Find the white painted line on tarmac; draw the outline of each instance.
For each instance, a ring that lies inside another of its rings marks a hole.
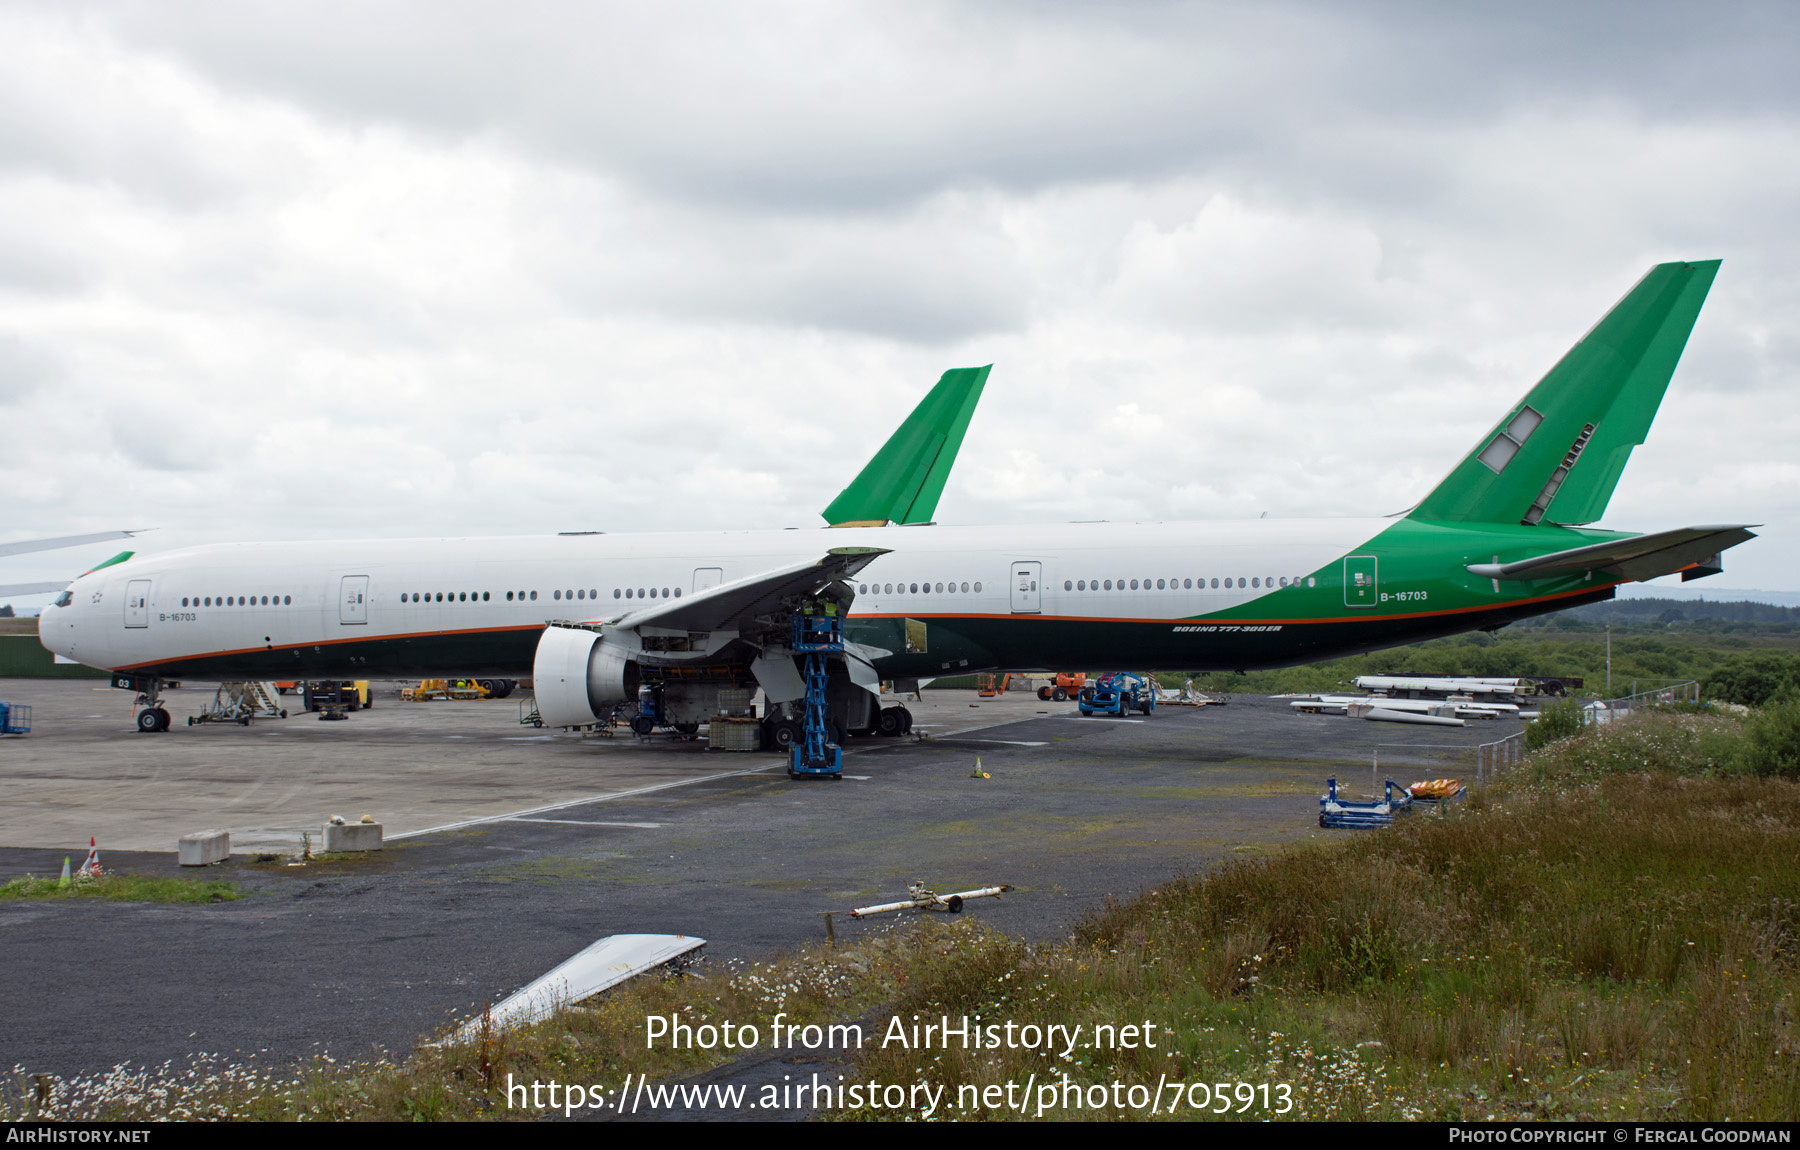
[[[941,736],[932,741],[940,743],[953,741],[977,743],[1009,745],[1029,747],[1038,747],[1049,746],[1048,742],[991,739],[971,739],[958,736]]]
[[[612,800],[727,778],[751,775],[786,767],[785,759],[764,767],[722,772],[603,794],[583,797],[502,814],[480,817],[386,836],[388,841],[392,841],[554,812],[585,804]]]
[[[657,829],[667,825],[662,823],[648,822],[620,822],[531,818],[513,818],[506,821],[525,823],[624,828]]]
[[[1098,716],[1088,716],[1084,717],[1077,715],[1064,716],[1066,717],[1077,718],[1084,718],[1084,721],[1091,722],[1140,723],[1146,721],[1142,719],[1136,719],[1114,718]]]

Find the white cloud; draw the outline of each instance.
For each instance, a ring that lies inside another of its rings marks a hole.
[[[0,350],[1,482],[21,503],[9,527],[23,536],[159,522],[152,548],[218,538],[808,525],[944,368],[997,365],[938,515],[945,522],[1379,513],[1406,508],[1656,259],[1723,257],[1726,263],[1657,426],[1629,469],[1608,521],[1643,528],[1725,520],[1770,522],[1737,585],[1796,586],[1792,479],[1800,264],[1790,207],[1800,189],[1794,86],[1768,45],[1794,39],[1776,8],[1767,27],[1697,26],[1678,10],[1648,9],[1616,58],[1585,51],[1617,30],[1577,14],[1502,22],[1377,8],[714,6],[333,9],[237,5],[0,11]],[[347,507],[317,498],[321,482],[357,491]]]

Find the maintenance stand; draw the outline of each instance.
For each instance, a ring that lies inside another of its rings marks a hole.
[[[830,738],[831,730],[828,719],[828,657],[843,654],[842,618],[833,603],[827,602],[821,606],[807,605],[793,617],[791,649],[804,655],[803,675],[805,683],[803,737],[792,749],[788,775],[794,778],[811,777],[841,779],[841,747]]]

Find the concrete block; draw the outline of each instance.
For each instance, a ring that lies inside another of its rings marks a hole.
[[[328,823],[323,826],[323,848],[326,853],[356,852],[381,850],[383,829],[380,823],[358,823],[338,825]]]
[[[230,854],[229,832],[221,830],[209,830],[181,837],[178,841],[178,860],[180,866],[204,866],[226,860]]]

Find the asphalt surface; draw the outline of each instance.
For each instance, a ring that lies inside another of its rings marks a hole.
[[[966,913],[1036,940],[1064,936],[1082,912],[1170,877],[1323,833],[1316,827],[1317,799],[1327,773],[1366,782],[1375,743],[1386,761],[1406,761],[1395,744],[1475,744],[1519,731],[1512,719],[1454,729],[1399,727],[1337,717],[1295,715],[1280,701],[1238,696],[1227,707],[1165,708],[1141,722],[1078,718],[1061,709],[934,740],[859,742],[840,782],[791,782],[780,770],[687,782],[677,787],[406,839],[355,861],[298,868],[239,856],[208,875],[234,879],[250,893],[239,901],[189,906],[74,901],[0,903],[0,949],[11,977],[0,983],[0,1059],[29,1071],[68,1075],[217,1053],[278,1065],[322,1051],[339,1058],[406,1049],[611,932],[680,933],[708,938],[707,960],[762,959],[824,934],[820,913],[899,897],[915,877],[941,891],[1009,882],[1018,892],[972,904]],[[66,851],[0,847],[0,876],[55,873]],[[176,874],[173,854],[109,852],[104,862],[121,871]],[[1468,759],[1421,760],[1406,778],[1468,771]],[[836,916],[840,941],[870,928]],[[977,754],[991,778],[969,778]]]

